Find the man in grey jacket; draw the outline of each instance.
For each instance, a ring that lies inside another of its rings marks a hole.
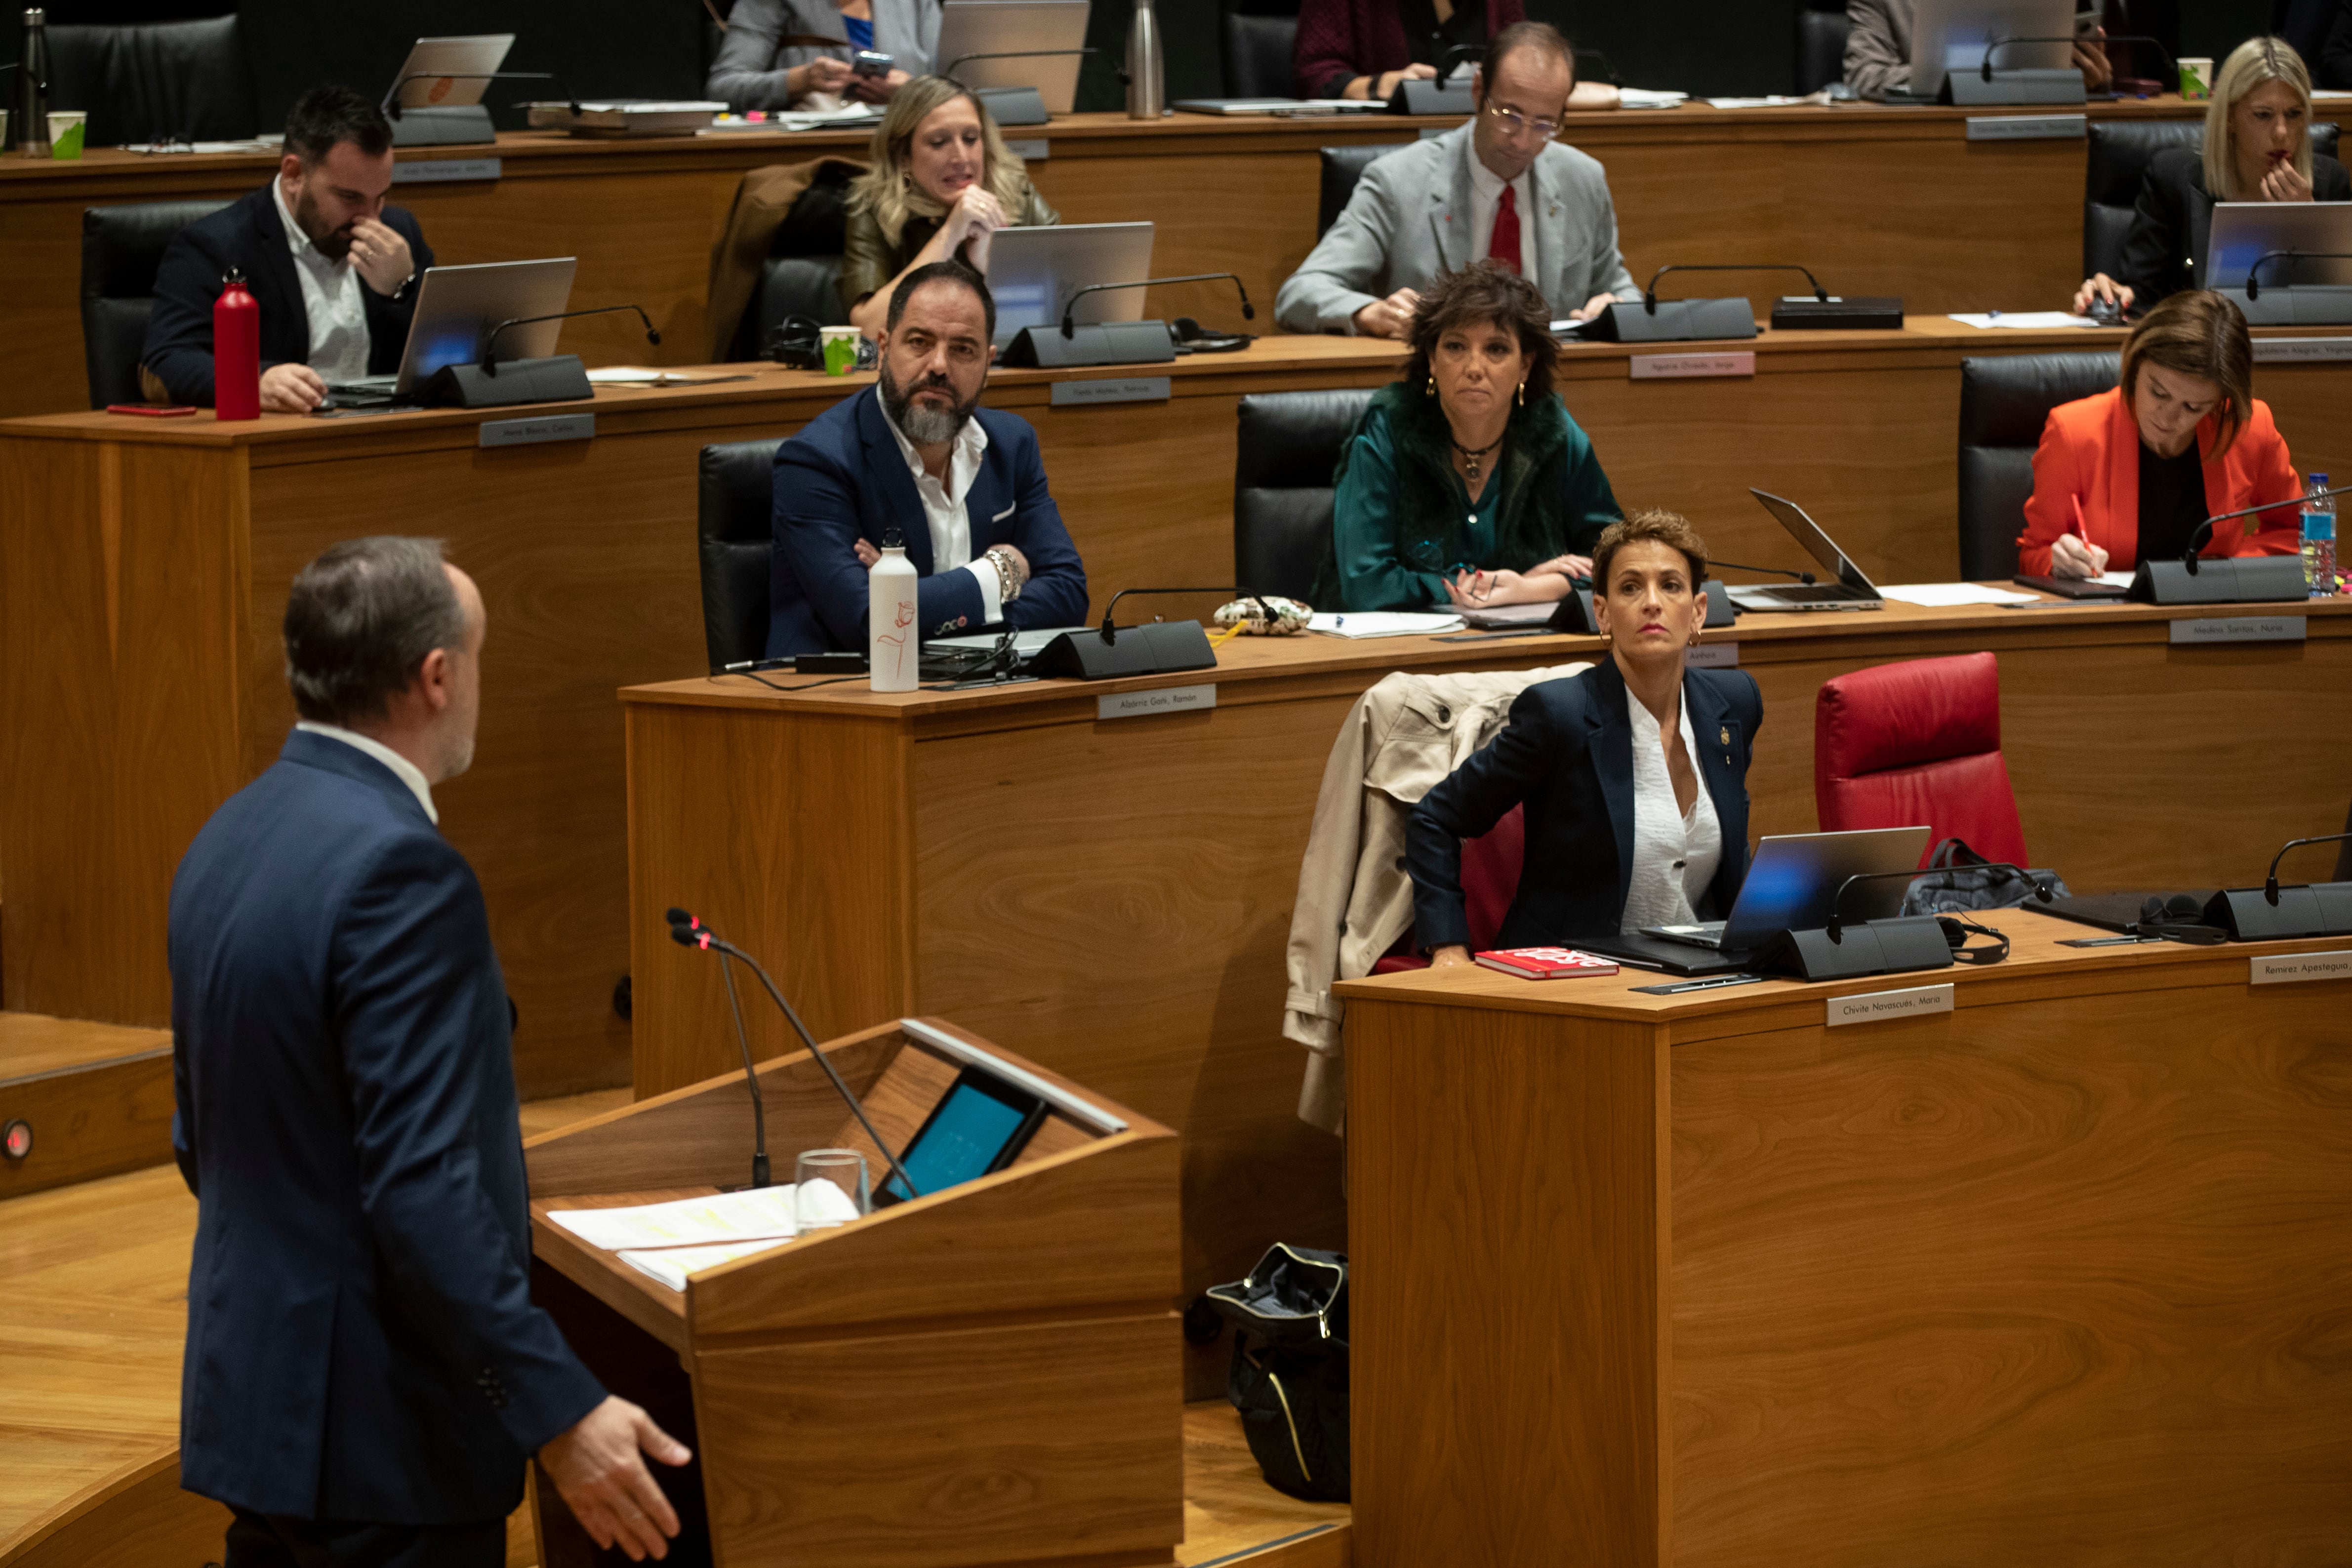
[[[1284,329],[1402,338],[1422,288],[1438,275],[1488,258],[1501,259],[1535,284],[1559,317],[1590,318],[1610,302],[1640,298],[1618,251],[1616,219],[1601,164],[1554,141],[1574,82],[1574,57],[1565,38],[1548,24],[1518,23],[1497,33],[1473,80],[1474,116],[1467,126],[1383,156],[1367,167],[1342,214],[1276,295],[1276,319]]]

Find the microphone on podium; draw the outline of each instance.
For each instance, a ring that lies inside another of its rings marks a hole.
[[[709,951],[719,956],[732,1007],[736,998],[727,961],[730,958],[745,962],[824,1071],[910,1197],[921,1196],[921,1190],[871,1123],[865,1109],[760,962],[745,950],[721,938],[688,911],[673,905],[666,913],[673,940],[684,946]],[[757,1186],[769,1185],[761,1094],[738,1006],[734,1017],[754,1109],[755,1127],[754,1176]]]

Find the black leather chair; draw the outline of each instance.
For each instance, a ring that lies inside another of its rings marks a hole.
[[[1318,239],[1331,226],[1345,207],[1363,172],[1370,162],[1411,142],[1328,147],[1319,150],[1319,190]]]
[[[773,496],[772,467],[780,438],[705,445],[698,455],[698,544],[709,664],[712,668],[763,657],[769,632]]]
[[[852,175],[849,165],[827,163],[779,225],[730,357],[743,360],[761,359],[772,330],[789,315],[809,316],[823,326],[847,326],[850,319],[839,295],[838,283],[845,240],[846,198]]]
[[[1333,474],[1347,438],[1372,396],[1372,388],[1249,394],[1240,399],[1234,516],[1236,582],[1251,591],[1307,601],[1331,537],[1334,504]]]
[[[1801,97],[1843,80],[1843,60],[1850,32],[1850,20],[1843,7],[1833,10],[1801,8],[1795,13],[1794,92]]]
[[[91,408],[143,402],[138,369],[153,308],[152,292],[161,260],[171,241],[184,227],[229,204],[217,199],[137,204],[84,209],[80,305]]]
[[[87,110],[86,141],[92,146],[121,146],[172,138],[190,141],[250,139],[260,128],[254,84],[236,14],[192,21],[126,26],[52,26],[46,30],[51,53],[51,106]]]
[[[2006,580],[2017,570],[2016,538],[2022,531],[2022,507],[2033,489],[2032,462],[2050,411],[2057,405],[2112,389],[2117,384],[2119,354],[2091,351],[1967,358],[1962,361],[1958,457],[1959,570],[1963,580]]]
[[[1230,10],[1223,18],[1223,62],[1225,96],[1232,98],[1288,98],[1294,96],[1292,65],[1297,22],[1295,15],[1255,15]]]
[[[2202,148],[2201,121],[2128,120],[2095,120],[2089,125],[2082,276],[2116,273],[2148,165],[2158,152],[2172,147]],[[2310,131],[2314,152],[2333,157],[2337,152],[2339,127],[2333,123],[2314,122]]]

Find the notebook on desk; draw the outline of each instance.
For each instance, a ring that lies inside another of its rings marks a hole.
[[[2106,572],[2092,578],[2067,578],[2046,575],[2018,574],[2011,580],[2018,585],[2070,599],[2105,599],[2121,600],[2126,596],[2133,574],[2129,572]]]

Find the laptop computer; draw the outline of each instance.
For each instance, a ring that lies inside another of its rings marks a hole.
[[[1877,830],[1767,836],[1761,839],[1732,908],[1725,921],[1648,927],[1634,935],[1576,939],[1579,947],[1677,974],[1701,975],[1743,969],[1763,946],[1785,930],[1824,927],[1840,889],[1853,875],[1904,872],[1917,866],[1932,830],[1925,825]],[[1852,922],[1885,918],[1897,913],[1909,883],[1892,875],[1856,884],[1837,907],[1843,920]]]
[[[1751,486],[1751,494],[1814,559],[1833,576],[1834,580],[1811,584],[1744,585],[1728,588],[1728,596],[1741,610],[1770,612],[1872,611],[1884,609],[1883,597],[1859,568],[1798,505]]]
[[[1058,328],[1063,311],[1080,289],[1097,284],[1135,282],[1150,277],[1155,225],[1147,222],[1044,225],[998,229],[991,238],[985,277],[998,309],[993,342],[1001,348],[1026,327]],[[1077,300],[1073,317],[1077,323],[1141,320],[1147,289],[1136,287],[1089,294]]]
[[[2066,39],[2074,34],[2076,0],[1921,0],[1913,23],[1909,94],[1925,99],[1949,98],[1944,90],[1950,71],[1978,71],[1990,45],[2003,38]],[[1992,59],[1996,70],[2065,68],[2071,61],[2071,43],[2009,43]]]
[[[446,365],[478,362],[484,336],[501,321],[560,314],[567,308],[577,258],[561,258],[428,268],[420,279],[416,308],[397,373],[330,384],[328,408],[360,408],[415,402],[432,375]],[[499,337],[496,349],[501,360],[547,357],[554,352],[562,322],[548,319],[510,328]]]
[[[939,73],[976,90],[1028,88],[1035,89],[1049,115],[1072,112],[1090,8],[1089,0],[946,0],[940,7],[937,45],[932,53]]]

